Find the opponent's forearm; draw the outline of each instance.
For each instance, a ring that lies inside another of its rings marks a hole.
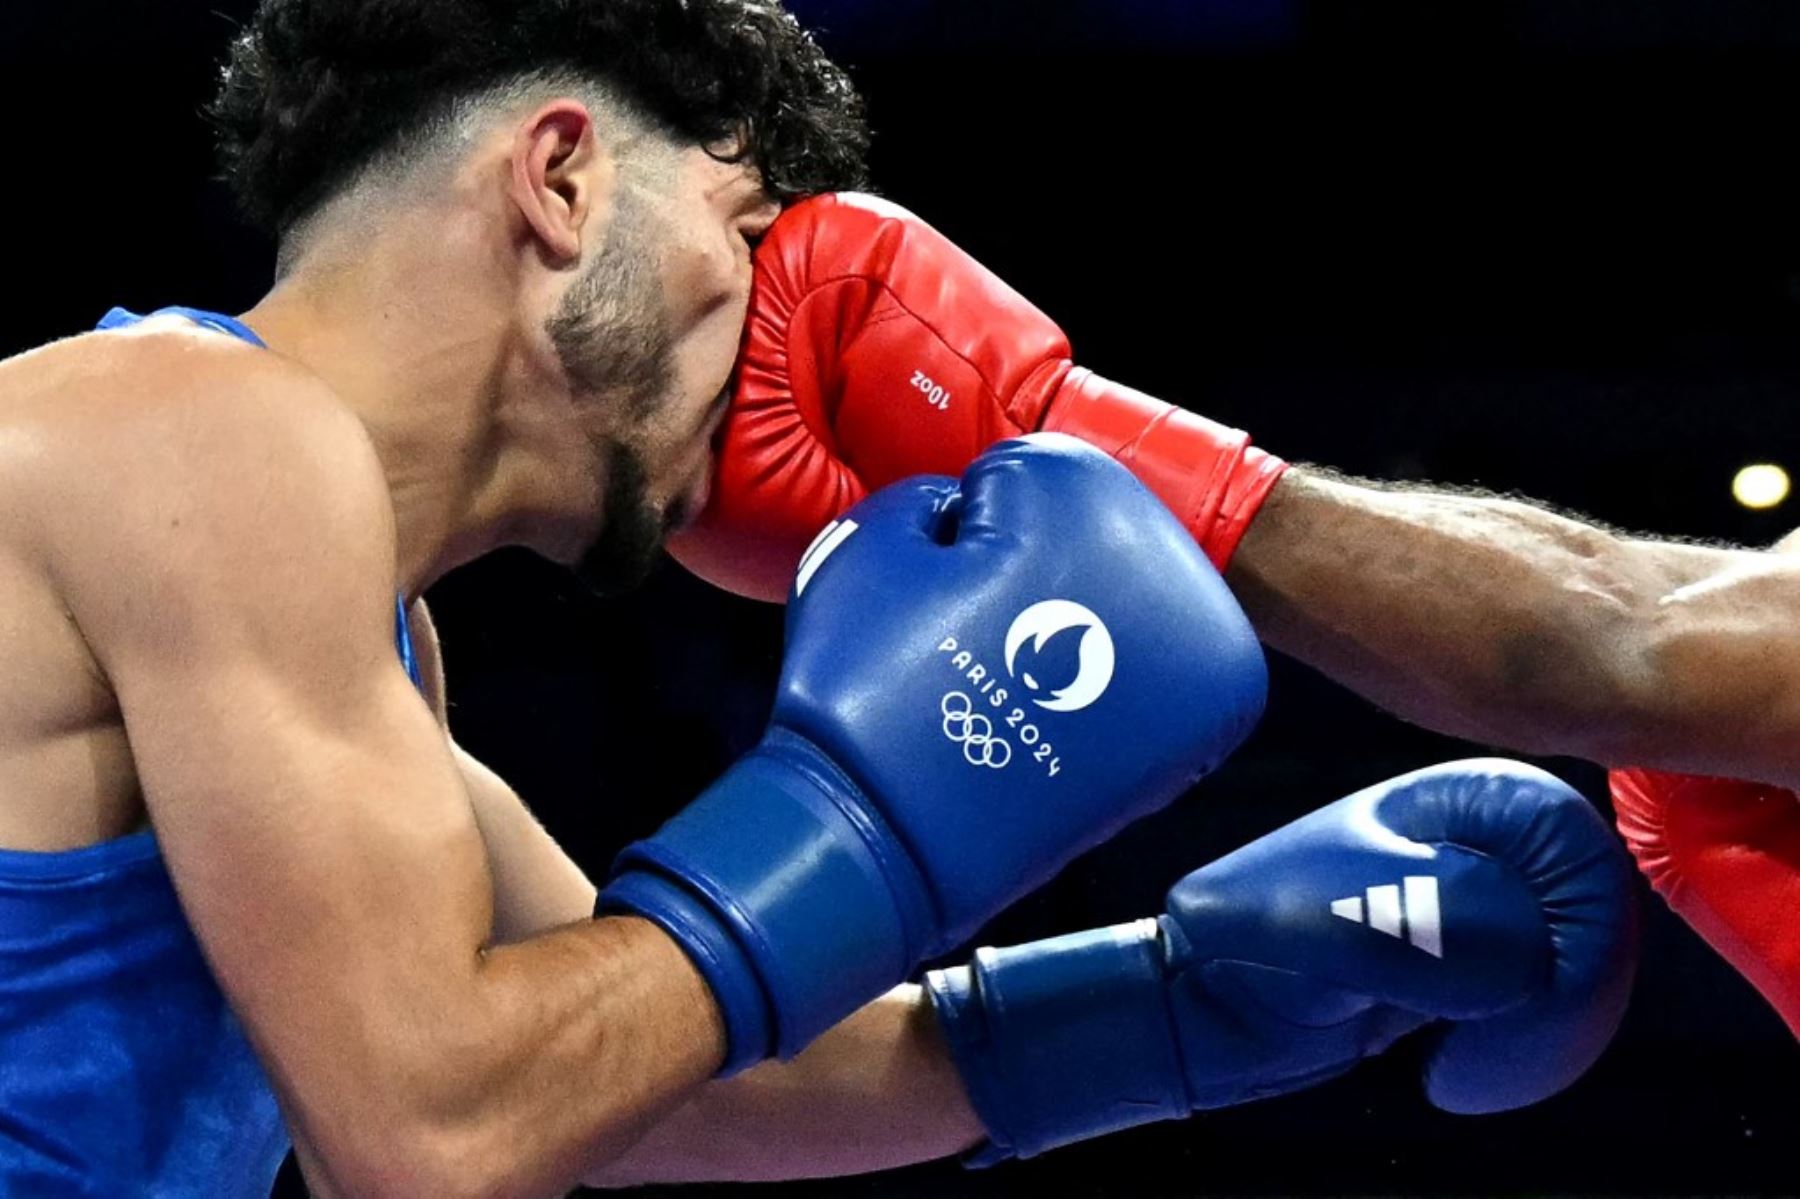
[[[1492,497],[1372,488],[1296,468],[1277,485],[1234,559],[1230,580],[1264,639],[1410,720],[1449,733],[1519,749],[1608,758],[1659,725],[1660,644],[1664,596],[1718,569],[1716,550],[1626,539],[1531,506]]]
[[[616,1187],[661,1182],[786,1180],[870,1172],[952,1155],[972,1147],[983,1135],[920,987],[904,987],[871,1004],[826,1034],[790,1063],[768,1063],[731,1080],[709,1084],[608,1167],[590,1176],[590,1185]]]

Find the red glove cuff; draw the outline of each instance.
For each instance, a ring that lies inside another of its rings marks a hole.
[[[1248,435],[1106,379],[1079,367],[1069,373],[1049,407],[1042,431],[1068,433],[1104,450],[1132,470],[1184,523],[1218,569],[1223,572],[1257,512],[1288,464],[1251,445]]]

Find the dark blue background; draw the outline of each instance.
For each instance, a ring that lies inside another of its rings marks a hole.
[[[1513,489],[1632,528],[1750,543],[1773,541],[1795,517],[1737,510],[1726,487],[1738,464],[1769,457],[1799,469],[1800,265],[1794,116],[1800,99],[1800,8],[1735,0],[1487,4],[993,0],[794,0],[849,63],[871,100],[880,188],[923,213],[1063,321],[1088,366],[1252,430],[1276,453],[1366,474]],[[801,1194],[911,1195],[1460,1192],[1793,1192],[1800,1050],[1747,986],[1653,901],[1648,958],[1633,1012],[1615,1049],[1581,1085],[1535,1110],[1477,1121],[1436,1114],[1415,1095],[1405,1051],[1313,1093],[1155,1128],[978,1175],[945,1164],[877,1179],[789,1188]],[[247,307],[270,278],[270,248],[237,225],[215,184],[199,109],[240,1],[70,0],[0,8],[0,248],[6,284],[0,348],[10,352],[87,326],[111,304]],[[756,736],[779,655],[777,613],[721,597],[669,567],[642,595],[599,605],[532,560],[506,557],[465,570],[436,589],[459,738],[512,781],[591,870],[668,814]],[[1198,794],[1093,855],[988,931],[1005,942],[1149,913],[1179,874],[1343,792],[1469,748],[1400,725],[1292,663],[1278,662],[1270,716],[1251,746]],[[1549,762],[1603,803],[1596,769]]]

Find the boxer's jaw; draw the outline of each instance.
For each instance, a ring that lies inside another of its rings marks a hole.
[[[586,275],[565,297],[547,331],[573,385],[604,498],[604,509],[578,571],[610,591],[645,572],[667,534],[688,522],[704,505],[710,492],[713,441],[729,407],[733,372],[749,306],[751,246],[775,215],[755,171],[692,148],[659,173],[624,174],[612,206],[606,244]]]

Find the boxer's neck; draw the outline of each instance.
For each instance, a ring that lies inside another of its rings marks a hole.
[[[477,229],[457,229],[453,218],[423,231],[386,229],[366,247],[323,246],[243,318],[276,352],[300,362],[331,386],[367,427],[387,475],[397,520],[400,580],[411,596],[450,570],[505,545],[526,545],[556,559],[573,558],[602,516],[602,496],[564,379],[544,352],[542,330],[521,328],[507,264]]]

